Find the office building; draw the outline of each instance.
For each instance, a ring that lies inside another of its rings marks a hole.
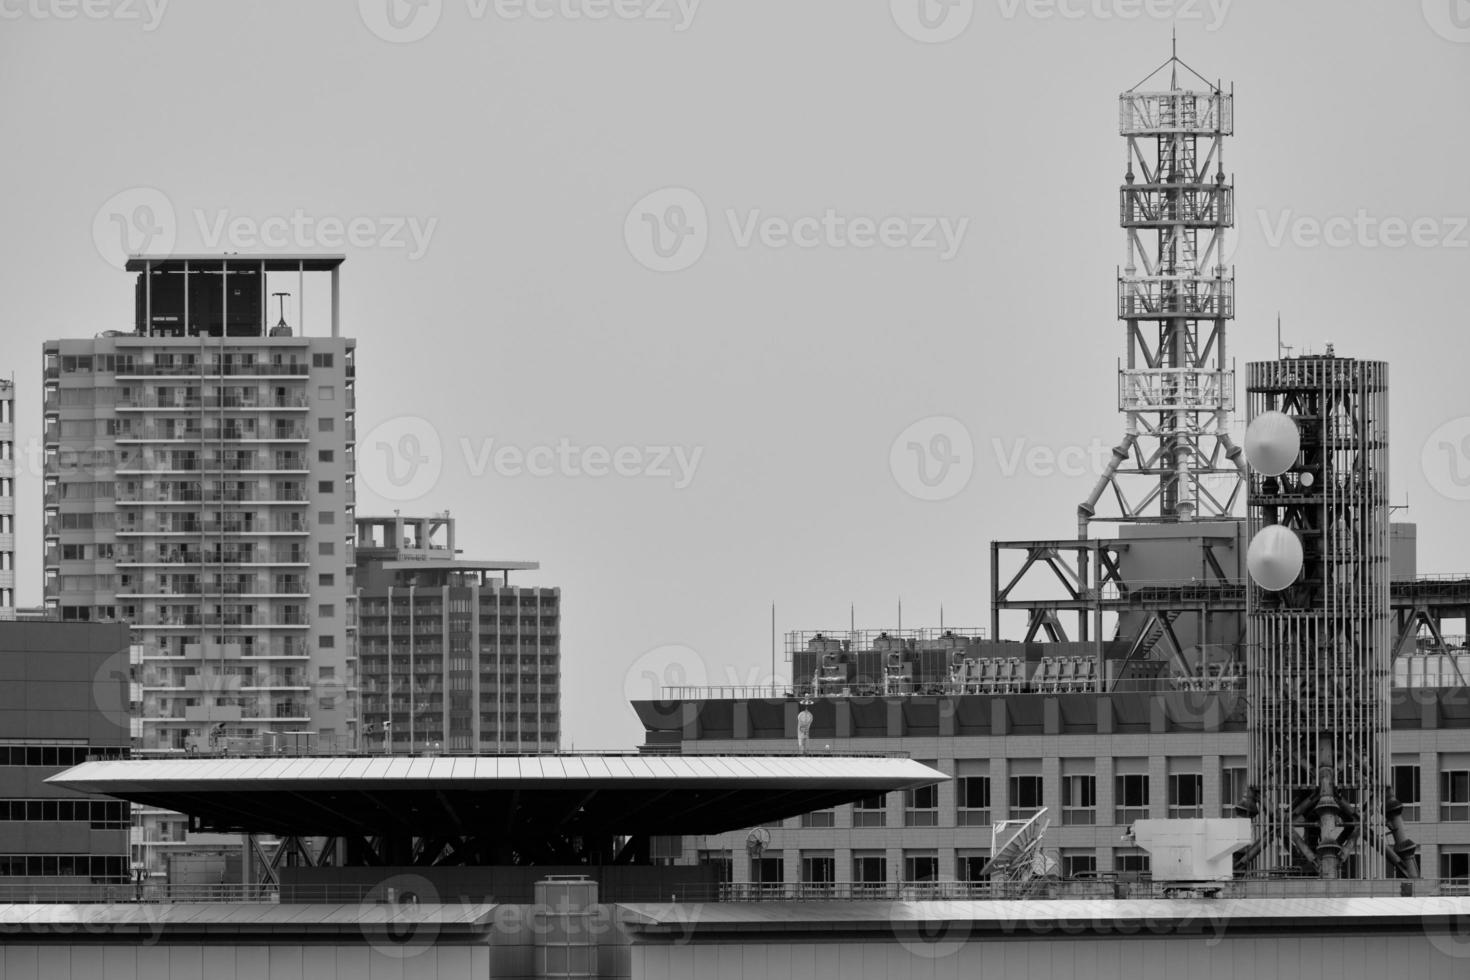
[[[66,901],[87,891],[68,892],[68,887],[98,884],[125,885],[130,880],[128,803],[109,797],[82,793],[46,782],[49,777],[88,760],[127,758],[129,754],[128,705],[128,631],[124,623],[0,622],[0,891],[10,899],[33,895],[47,901]]]

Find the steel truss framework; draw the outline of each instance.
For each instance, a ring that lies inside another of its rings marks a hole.
[[[1127,170],[1121,190],[1120,222],[1127,235],[1127,263],[1117,278],[1117,316],[1125,325],[1126,360],[1119,370],[1118,410],[1126,416],[1126,431],[1094,489],[1078,509],[1079,536],[1086,538],[1091,520],[1172,521],[1229,516],[1239,496],[1245,465],[1227,430],[1234,400],[1234,372],[1227,357],[1226,323],[1234,317],[1234,276],[1226,267],[1225,231],[1234,225],[1233,188],[1226,180],[1223,165],[1223,138],[1233,133],[1233,97],[1173,58],[1120,97],[1120,132],[1127,144]],[[1098,519],[1098,501],[1111,490],[1119,514]],[[1166,67],[1171,74],[1168,91],[1141,90]],[[1205,85],[1204,91],[1180,89],[1180,66]]]
[[[1124,662],[1155,660],[1162,649],[1180,675],[1197,674],[1198,666],[1188,665],[1175,627],[1191,617],[1198,622],[1197,636],[1217,634],[1216,620],[1238,618],[1245,610],[1245,585],[1227,574],[1214,549],[1235,546],[1234,537],[1206,535],[1191,540],[1198,548],[1199,572],[1193,581],[1131,580],[1124,575],[1120,558],[1132,543],[1118,539],[991,541],[991,636],[1000,636],[1002,613],[1020,611],[1027,616],[1023,642],[1095,642],[1097,690],[1104,690],[1122,674],[1116,670],[1110,682],[1102,660],[1105,640],[1131,640]],[[1104,637],[1106,614],[1131,615],[1142,624],[1124,636]],[[1238,646],[1244,636],[1221,636],[1226,646]]]
[[[1388,808],[1391,641],[1388,483],[1388,413],[1386,364],[1328,357],[1253,363],[1248,370],[1249,417],[1281,411],[1297,422],[1302,448],[1293,467],[1280,476],[1252,475],[1247,498],[1251,536],[1273,523],[1290,529],[1302,543],[1303,563],[1297,582],[1276,593],[1252,584],[1247,593],[1247,675],[1252,774],[1259,789],[1257,863],[1265,867],[1295,865],[1327,877],[1383,878],[1387,872],[1386,853],[1396,865],[1406,856],[1375,845]]]
[[[1202,617],[1223,614],[1243,615],[1246,610],[1246,582],[1229,574],[1215,551],[1233,541],[1232,537],[1197,537],[1200,572],[1193,582],[1129,581],[1120,572],[1119,558],[1131,542],[1117,539],[1070,539],[991,542],[991,637],[1000,635],[1002,613],[1023,613],[1026,623],[1021,639],[1026,642],[1104,641],[1104,615],[1134,613],[1144,617],[1129,634],[1112,639],[1130,639],[1129,660],[1169,659],[1179,666],[1182,650],[1173,629],[1187,616]],[[1442,630],[1444,620],[1470,620],[1470,574],[1392,582],[1390,602],[1393,658],[1420,653],[1465,653]],[[1246,635],[1220,637],[1223,643],[1244,650]],[[1454,659],[1445,662],[1454,671]],[[1216,631],[1201,629],[1200,636]]]

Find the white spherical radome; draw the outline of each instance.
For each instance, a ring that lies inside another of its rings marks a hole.
[[[1279,525],[1268,525],[1256,533],[1249,546],[1247,557],[1247,566],[1252,580],[1262,588],[1271,591],[1280,591],[1291,585],[1300,574],[1303,566],[1303,551],[1300,538],[1289,528]]]
[[[1244,439],[1246,459],[1254,471],[1265,476],[1278,476],[1287,471],[1296,461],[1301,449],[1300,431],[1295,420],[1280,411],[1267,411],[1256,417],[1247,428]]]

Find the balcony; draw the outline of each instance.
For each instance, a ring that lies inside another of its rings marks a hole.
[[[309,368],[306,364],[286,363],[258,363],[222,362],[212,359],[202,362],[195,360],[179,363],[140,360],[118,366],[116,373],[117,378],[182,377],[203,379],[219,377],[302,377],[309,374]]]

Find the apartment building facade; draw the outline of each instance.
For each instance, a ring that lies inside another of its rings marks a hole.
[[[337,312],[338,257],[213,257],[133,259],[137,296],[133,327],[44,345],[44,592],[46,607],[63,622],[125,621],[141,649],[138,748],[143,751],[196,751],[242,740],[268,747],[288,739],[356,740],[352,588],[354,492],[354,341],[340,337]],[[306,336],[304,312],[325,308],[323,336]],[[267,316],[268,292],[280,299],[282,315],[274,325]],[[286,323],[286,298],[292,298],[295,323]],[[307,292],[329,279],[330,294]]]
[[[364,517],[357,519],[356,578],[360,615],[359,646],[364,749],[396,754],[434,752],[544,753],[557,751],[560,743],[560,589],[510,583],[510,577],[540,568],[537,562],[460,559],[454,543],[454,520],[447,513],[428,517]]]

